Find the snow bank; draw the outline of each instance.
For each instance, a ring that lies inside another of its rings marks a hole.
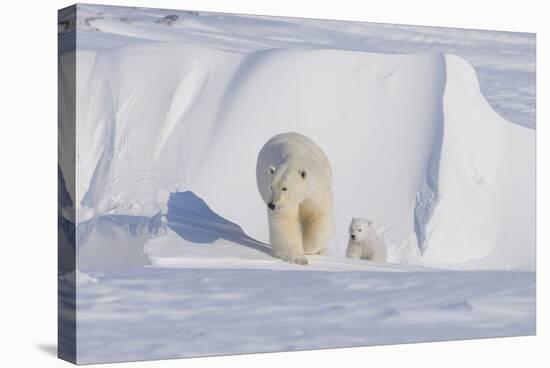
[[[346,227],[352,216],[370,217],[389,246],[391,262],[463,268],[475,267],[534,269],[534,131],[508,123],[493,112],[481,94],[473,68],[458,57],[441,55],[395,55],[324,49],[275,49],[244,53],[227,52],[185,42],[144,44],[99,51],[80,52],[77,97],[77,168],[79,175],[77,195],[78,222],[106,213],[151,215],[165,208],[169,193],[192,191],[219,215],[239,225],[250,236],[262,242],[268,238],[265,209],[255,187],[254,170],[257,153],[265,141],[279,132],[296,131],[313,139],[325,150],[333,166],[337,233],[330,252],[335,255],[343,255]]]
[[[496,115],[480,93],[474,70],[469,64],[456,56],[448,55],[446,59],[447,81],[444,97],[444,130],[438,183],[440,200],[428,225],[430,236],[423,263],[447,267],[480,268],[535,269],[535,132],[510,123]]]
[[[162,220],[162,215],[158,213],[151,218],[142,216],[107,215],[99,216],[79,224],[77,228],[77,255],[76,266],[78,270],[85,271],[95,270],[108,271],[143,266],[151,264],[150,258],[145,253],[144,248],[146,243],[152,239],[166,234],[166,229]]]

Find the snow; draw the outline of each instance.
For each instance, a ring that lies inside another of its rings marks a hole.
[[[76,237],[78,260],[78,269],[84,271],[89,269],[114,270],[122,268],[149,265],[150,261],[144,251],[144,246],[151,238],[165,234],[165,229],[162,222],[162,215],[159,213],[152,217],[103,215],[79,224]]]
[[[274,49],[235,54],[186,43],[154,43],[99,51],[78,100],[77,159],[77,218],[81,223],[104,213],[144,216],[164,210],[162,198],[174,192],[192,191],[221,216],[238,224],[252,238],[266,242],[268,230],[264,204],[257,193],[255,178],[256,157],[262,145],[275,134],[292,130],[312,138],[326,153],[333,167],[337,237],[330,247],[333,255],[342,255],[351,216],[369,217],[385,236],[391,262],[466,268],[475,261],[487,268],[533,270],[534,264],[534,131],[506,122],[492,111],[476,88],[477,82],[471,67],[460,59],[446,55],[396,55],[325,49]],[[92,56],[82,53],[78,61]],[[506,207],[506,198],[514,199]]]
[[[78,359],[80,363],[89,363],[161,358],[343,347],[503,336],[527,335],[535,333],[534,273],[496,272],[380,272],[365,267],[362,271],[335,272],[255,269],[243,271],[233,269],[145,268],[113,273],[100,277],[97,283],[83,285],[78,290]]]
[[[512,124],[497,116],[489,120],[493,110],[483,99],[475,82],[475,70],[456,56],[447,56],[447,85],[443,102],[447,134],[443,138],[439,177],[440,194],[443,198],[435,209],[430,242],[442,245],[429,247],[423,255],[426,262],[441,265],[444,256],[457,261],[469,259],[467,268],[486,268],[525,269],[534,270],[535,266],[535,165],[535,147],[533,131]],[[467,232],[475,237],[466,239],[463,231],[453,231],[447,228],[459,219],[461,227],[471,229]],[[472,110],[470,102],[473,98],[480,102],[477,108]],[[473,206],[461,205],[467,199]],[[476,247],[468,246],[468,242],[476,243]],[[499,229],[493,232],[486,229]],[[489,246],[496,243],[500,246]]]
[[[76,228],[77,273],[64,279],[77,285],[78,362],[82,363],[426,341],[533,334],[535,329],[535,226],[534,36],[528,34],[436,28],[87,5],[78,5],[76,112],[76,183],[63,178],[71,172],[70,163],[60,160],[60,183],[64,184],[62,216],[73,205],[77,218],[61,218],[62,230]],[[312,138],[326,152],[333,169],[336,232],[326,256],[311,256],[309,266],[292,265],[270,257],[266,209],[256,187],[256,158],[261,147],[272,135],[292,130]],[[388,247],[389,264],[344,258],[348,225],[352,217],[368,217]],[[60,84],[70,82],[72,52],[60,55]],[[70,127],[72,112],[60,109],[60,127]],[[61,153],[72,152],[69,144]]]
[[[76,270],[76,271],[64,274],[64,275],[60,277],[63,280],[69,282],[74,281],[77,287],[90,283],[97,283],[98,279],[94,277],[82,272],[78,270]]]
[[[389,24],[296,18],[243,15],[162,9],[113,7],[79,4],[79,49],[94,50],[147,42],[192,42],[232,52],[246,52],[285,47],[327,48],[399,54],[432,53],[443,53],[460,55],[475,67],[481,82],[481,89],[493,108],[510,121],[524,126],[535,127],[536,65],[536,43],[535,34]],[[158,27],[158,22],[175,14],[178,18],[169,25]]]

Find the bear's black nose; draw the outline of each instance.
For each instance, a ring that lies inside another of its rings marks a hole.
[[[276,206],[275,205],[274,203],[270,202],[269,204],[268,202],[268,207],[272,210],[274,210]]]
[[[355,235],[351,235],[351,237],[354,241],[356,237]]]

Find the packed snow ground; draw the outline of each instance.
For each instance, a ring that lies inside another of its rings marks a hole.
[[[535,272],[512,272],[503,270],[535,271],[534,195],[534,36],[525,34],[268,17],[79,5],[77,71],[77,186],[67,180],[65,193],[77,193],[63,204],[76,207],[76,217],[64,220],[76,222],[78,361],[82,363],[394,343],[533,334],[535,329]],[[266,210],[255,185],[255,159],[261,145],[274,134],[292,130],[309,136],[325,150],[333,166],[337,230],[327,256],[311,257],[308,268],[289,264],[268,256]],[[347,226],[352,216],[371,218],[389,248],[390,264],[344,259]],[[59,68],[61,79],[73,72],[62,56]],[[71,123],[61,104],[60,124],[70,131]],[[68,171],[61,155],[61,174]],[[448,271],[453,269],[486,271]]]
[[[110,273],[97,277],[97,281],[79,285],[78,293],[78,361],[84,363],[243,353],[297,350],[505,336],[530,335],[535,333],[535,275],[531,273],[501,272],[397,272],[390,267],[386,273],[383,267],[370,268],[368,264],[360,271],[323,272],[319,271],[289,270],[249,269],[184,268],[180,269],[144,268]],[[312,259],[313,268],[323,261]]]

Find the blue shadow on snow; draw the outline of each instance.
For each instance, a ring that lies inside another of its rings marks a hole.
[[[224,239],[242,245],[246,246],[270,255],[270,246],[255,239],[246,234],[241,227],[220,216],[216,213],[207,205],[205,201],[190,191],[184,192],[172,192],[167,203],[168,208],[166,216],[168,227],[184,239],[190,242],[201,244],[213,243],[215,240]]]

